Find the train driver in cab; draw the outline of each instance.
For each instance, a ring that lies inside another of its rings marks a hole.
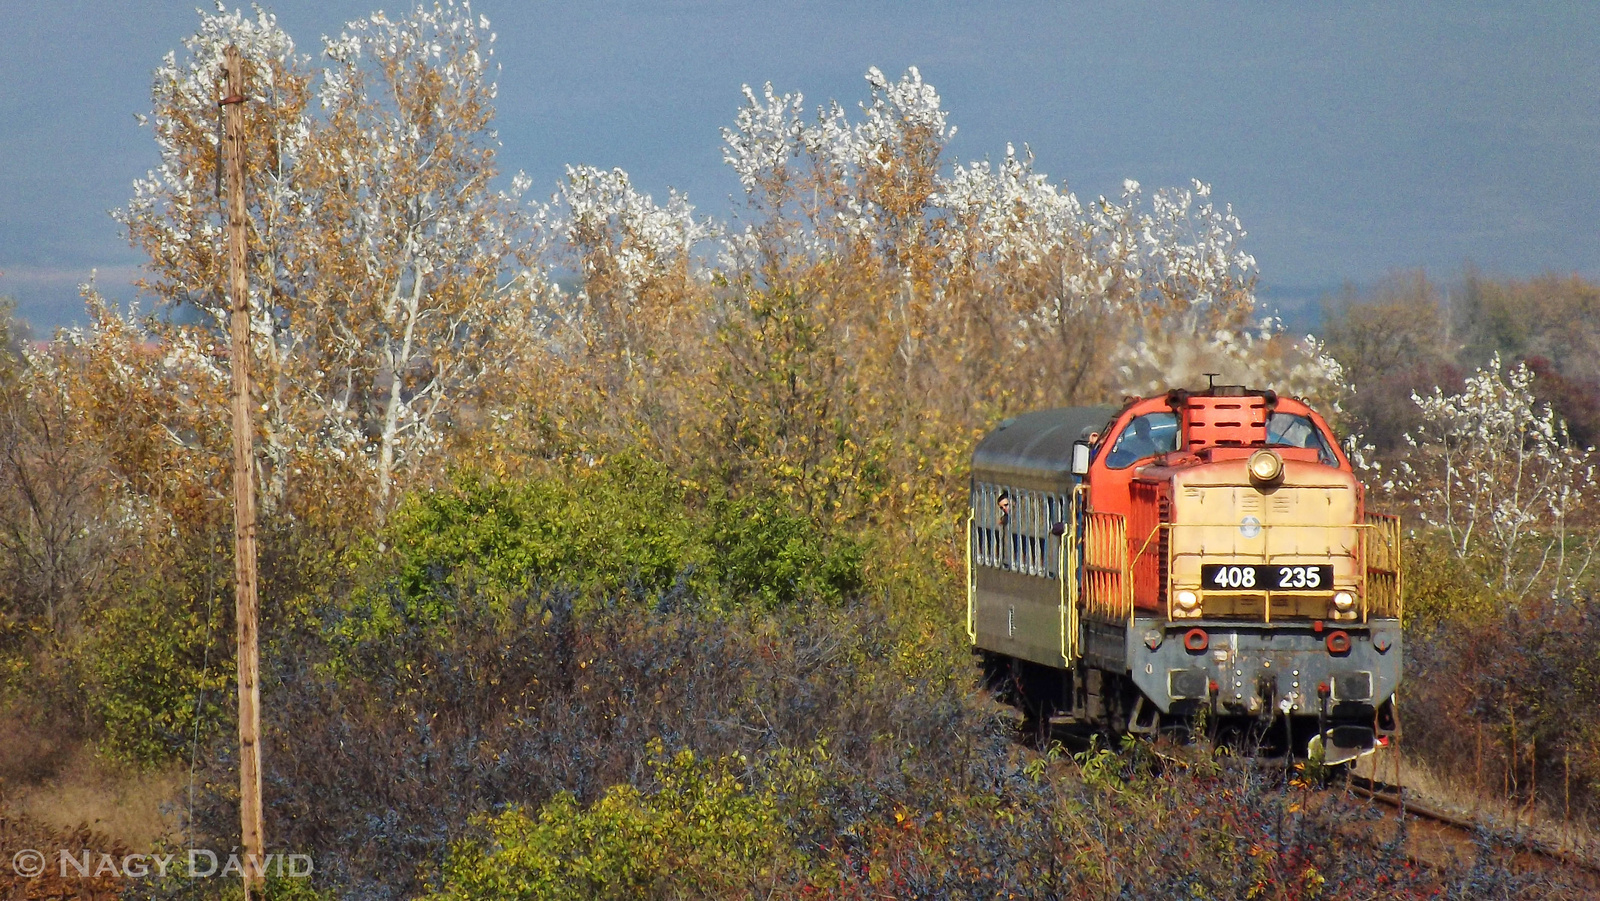
[[[1118,437],[1106,460],[1107,467],[1114,469],[1123,469],[1140,460],[1174,451],[1178,448],[1179,429],[1176,414],[1162,411],[1148,413],[1134,418]]]

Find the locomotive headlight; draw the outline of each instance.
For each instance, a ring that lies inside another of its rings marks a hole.
[[[1354,605],[1355,599],[1353,594],[1348,591],[1338,591],[1333,598],[1333,604],[1336,609],[1342,612],[1349,611]]]
[[[1251,455],[1247,465],[1252,480],[1261,483],[1271,483],[1277,481],[1283,474],[1283,460],[1274,450],[1264,448]]]
[[[1177,605],[1185,611],[1193,611],[1198,605],[1199,600],[1196,592],[1191,590],[1179,590],[1176,595]]]

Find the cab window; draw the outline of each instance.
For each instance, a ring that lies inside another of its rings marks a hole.
[[[1269,418],[1267,430],[1267,444],[1272,445],[1313,449],[1317,450],[1319,461],[1327,466],[1338,466],[1338,460],[1325,436],[1308,417],[1292,413],[1275,412]]]
[[[1113,469],[1123,469],[1142,459],[1177,450],[1179,443],[1178,415],[1171,412],[1153,412],[1136,417],[1130,421],[1117,438],[1106,460],[1106,465]]]

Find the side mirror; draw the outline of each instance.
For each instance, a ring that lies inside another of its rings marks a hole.
[[[1066,531],[1066,522],[1056,522],[1051,525],[1050,534],[1058,537],[1064,535]]]
[[[1078,441],[1073,444],[1071,464],[1071,474],[1082,477],[1088,473],[1090,464],[1091,452],[1089,444],[1084,441]]]

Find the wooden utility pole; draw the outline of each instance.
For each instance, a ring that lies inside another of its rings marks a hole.
[[[251,899],[264,859],[258,675],[259,671],[256,518],[251,390],[250,308],[246,272],[246,218],[243,171],[245,86],[242,59],[238,46],[230,45],[225,52],[225,93],[220,102],[224,110],[223,152],[226,164],[228,261],[230,274],[233,449],[234,462],[235,578],[236,596],[241,840],[245,901]]]

